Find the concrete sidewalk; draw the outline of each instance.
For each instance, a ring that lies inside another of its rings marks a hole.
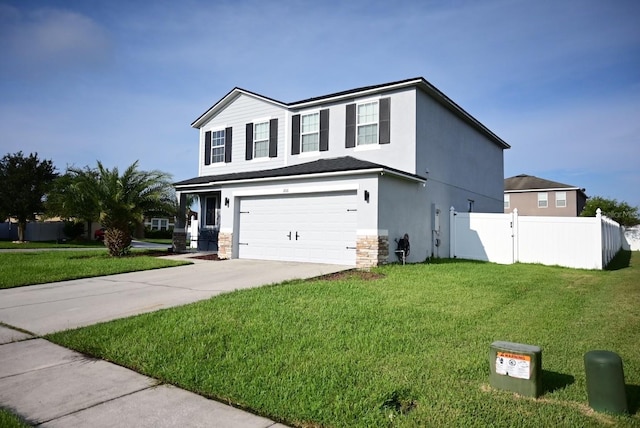
[[[169,385],[159,385],[155,380],[111,363],[90,358],[35,336],[192,302],[234,290],[323,275],[351,268],[342,266],[244,260],[208,261],[190,259],[193,265],[0,290],[0,322],[18,329],[0,325],[0,406],[11,409],[31,423],[44,427],[266,427],[285,427],[272,421]],[[179,259],[194,255],[170,256]]]
[[[92,359],[42,339],[33,339],[0,345],[0,404],[20,415],[31,424],[43,427],[229,427],[253,428],[286,427],[272,421],[169,385],[158,384],[155,380],[119,366],[100,360]],[[24,339],[25,335],[0,326],[0,341],[19,336]]]

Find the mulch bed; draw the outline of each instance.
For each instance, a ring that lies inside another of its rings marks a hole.
[[[348,270],[350,271],[345,271],[328,274],[318,278],[322,280],[334,281],[352,279],[371,280],[375,280],[380,279],[386,276],[383,274],[361,270]]]
[[[215,261],[223,260],[225,259],[220,259],[217,254],[205,254],[207,255],[193,256],[188,258],[190,258],[202,260],[206,260]]]

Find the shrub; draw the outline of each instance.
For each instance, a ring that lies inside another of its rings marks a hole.
[[[71,221],[64,221],[63,232],[68,239],[73,240],[80,238],[84,233],[84,226],[83,222]]]
[[[173,230],[174,229],[170,228],[167,230],[152,230],[149,228],[145,228],[145,238],[152,239],[171,239],[173,235]]]

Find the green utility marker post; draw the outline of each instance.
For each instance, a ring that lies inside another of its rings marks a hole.
[[[536,398],[542,394],[542,373],[541,348],[537,346],[501,341],[496,341],[491,344],[489,353],[490,373],[490,384],[493,388],[511,391],[524,396],[528,396]]]
[[[584,356],[584,359],[589,406],[595,410],[601,412],[608,412],[616,414],[624,414],[628,413],[622,358],[619,355],[610,351],[600,350],[588,351]]]

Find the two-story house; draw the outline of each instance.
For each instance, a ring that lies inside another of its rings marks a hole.
[[[587,196],[584,188],[523,174],[504,179],[504,212],[509,213],[517,208],[519,215],[538,216],[554,216],[575,217],[580,215],[587,201]]]
[[[199,130],[199,172],[197,177],[174,184],[184,206],[184,194],[197,194],[201,202],[200,227],[218,231],[219,256],[225,258],[247,258],[342,264],[365,267],[396,261],[396,243],[405,233],[409,235],[411,247],[408,261],[422,261],[433,256],[447,256],[449,245],[443,233],[448,227],[450,207],[486,212],[502,212],[503,186],[503,150],[510,146],[423,78],[414,78],[286,103],[235,87],[193,122],[192,126]],[[176,250],[182,249],[181,225],[176,224]]]

